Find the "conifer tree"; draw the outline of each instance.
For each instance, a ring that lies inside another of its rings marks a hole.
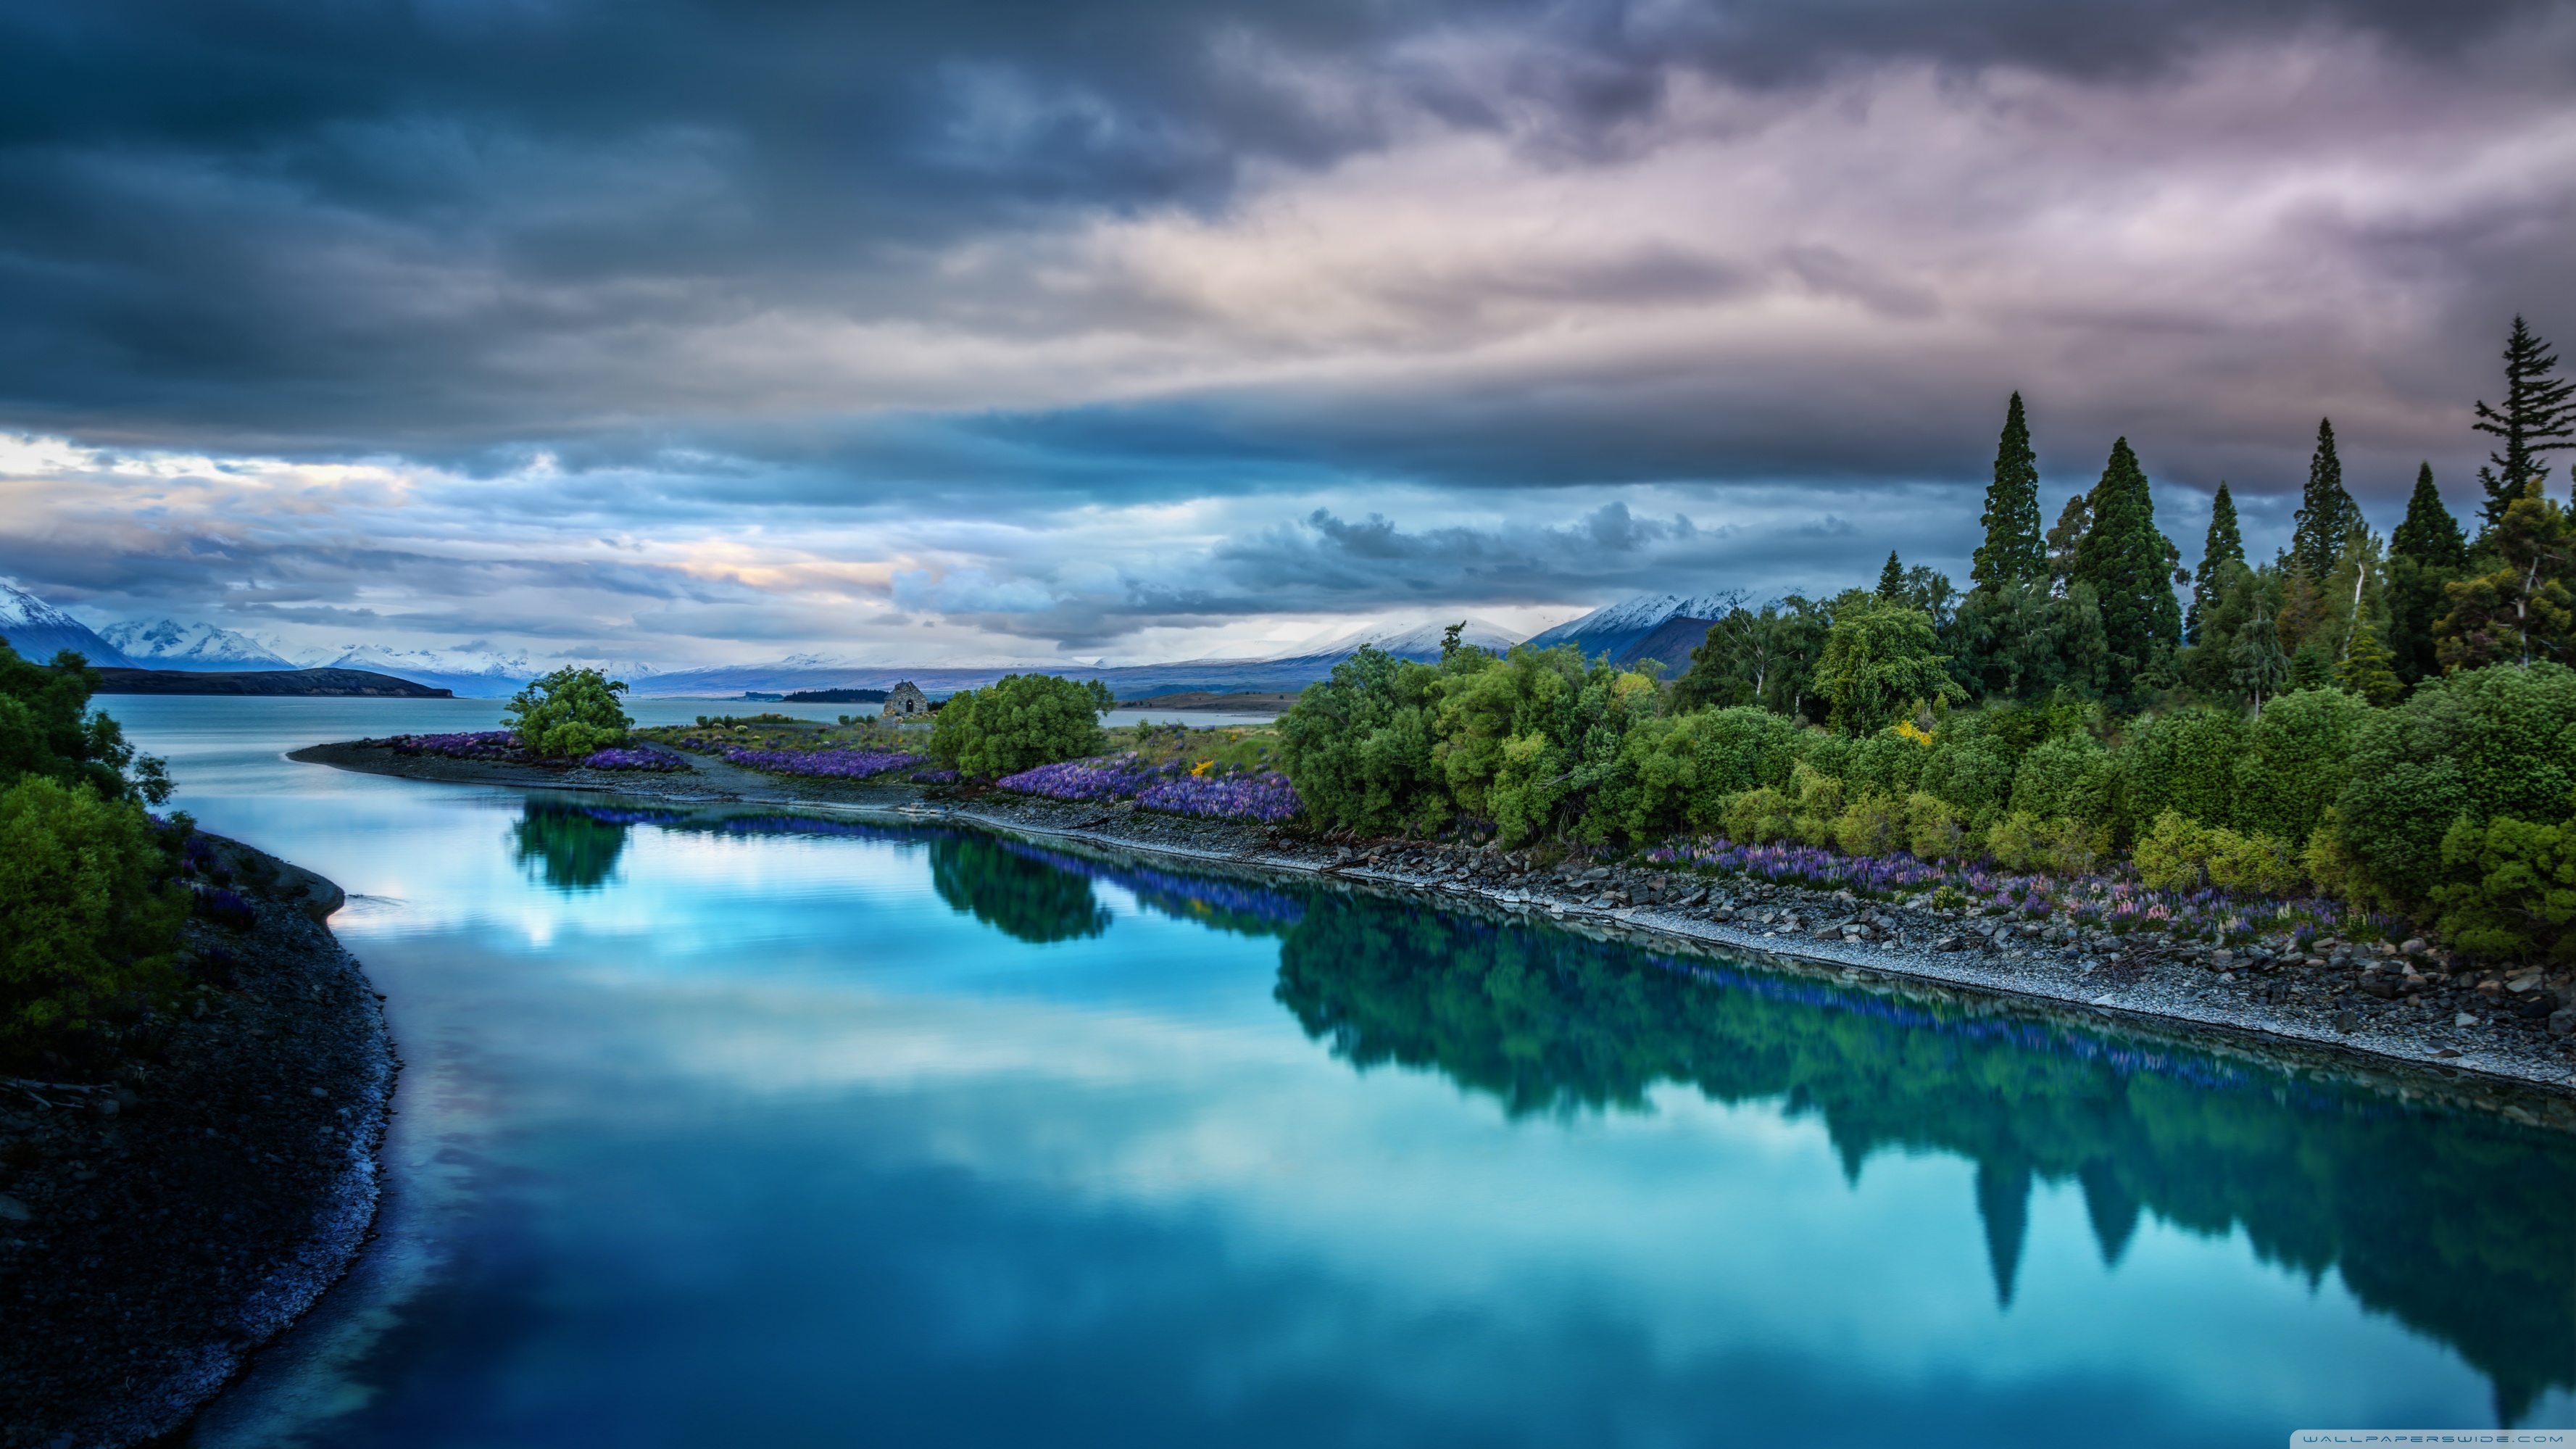
[[[2451,609],[2446,588],[2466,571],[2469,549],[2460,525],[2441,500],[2428,463],[2422,466],[2404,520],[2392,535],[2388,564],[2390,629],[2386,642],[2395,655],[2395,669],[2401,682],[2410,685],[2441,672],[2434,625]]]
[[[2078,549],[2093,523],[2093,502],[2090,494],[2080,492],[2067,501],[2055,526],[2047,533],[2045,541],[2045,566],[2052,593],[2063,598],[2076,576]]]
[[[1906,576],[1896,551],[1891,550],[1877,586],[1876,597],[1885,602],[1899,602],[1904,598],[1906,591]]]
[[[2438,492],[2429,462],[2424,462],[2420,468],[2404,519],[2390,537],[2391,551],[2434,568],[2457,569],[2466,564],[2467,542],[2456,519],[2449,513]]]
[[[2301,508],[2297,512],[2292,553],[2313,578],[2322,578],[2332,571],[2344,537],[2361,519],[2360,509],[2343,484],[2331,421],[2322,418]]]
[[[2185,622],[2185,641],[2196,645],[2201,642],[2201,623],[2206,609],[2214,609],[2222,567],[2230,561],[2242,562],[2244,557],[2240,526],[2227,483],[2223,479],[2218,486],[2202,559],[2193,576],[2193,591]]]
[[[2502,451],[2490,454],[2490,466],[2478,474],[2487,494],[2482,520],[2489,530],[2501,525],[2509,508],[2529,485],[2543,484],[2548,473],[2543,454],[2569,448],[2576,431],[2576,380],[2555,379],[2558,357],[2518,314],[2514,319],[2505,353],[2507,383],[2504,406],[2499,410],[2480,400],[2476,404],[2474,429],[2502,439]]]
[[[2375,706],[2384,706],[2395,702],[2405,690],[2393,667],[2394,657],[2380,641],[2369,624],[2365,622],[2357,626],[2350,648],[2335,672],[2337,682],[2347,691]]]
[[[2098,597],[2110,657],[2108,692],[2116,699],[2132,699],[2153,684],[2179,637],[2182,613],[2173,591],[2173,546],[2155,527],[2148,479],[2124,436],[2117,440],[2103,475],[2090,496],[2091,525],[2077,547],[2074,581],[2091,585]]]
[[[2445,670],[2503,663],[2527,665],[2535,660],[2576,660],[2576,536],[2576,520],[2545,495],[2540,479],[2530,479],[2490,533],[2499,566],[2491,572],[2448,584],[2450,611],[2436,627],[2439,661]]]
[[[2016,391],[2011,397],[1981,521],[1986,530],[1986,540],[1974,553],[1971,577],[1972,587],[1996,587],[2005,583],[2039,577],[2046,569],[2038,496],[2039,479],[2021,397]]]

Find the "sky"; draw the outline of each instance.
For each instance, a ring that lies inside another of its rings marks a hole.
[[[2196,560],[2214,485],[2228,479],[2258,551],[2285,541],[2319,417],[2333,417],[2350,487],[2385,529],[2424,460],[2464,516],[2484,453],[2470,405],[2501,393],[2500,344],[2516,313],[2576,354],[2576,4],[2509,0],[1747,0],[1465,4],[1390,0],[945,0],[933,7],[760,0],[0,0],[0,571],[91,622],[168,616],[261,634],[309,657],[355,642],[687,665],[812,655],[875,662],[1124,662],[1260,653],[1338,626],[1472,616],[1527,632],[1640,591],[1829,591],[1874,579],[1889,549],[1964,579],[2007,395],[2028,400],[2050,517],[2128,436],[2155,482],[2159,523]]]

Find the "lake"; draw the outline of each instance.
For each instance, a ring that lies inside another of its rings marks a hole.
[[[404,1060],[379,1238],[354,1272],[199,1423],[199,1446],[1216,1445],[2265,1445],[2301,1428],[2576,1426],[2576,1143],[2487,1115],[2441,1112],[2230,1057],[1632,946],[1310,885],[1101,857],[936,825],[717,812],[356,776],[281,758],[320,739],[489,725],[495,702],[119,698],[102,701],[182,782],[174,808],[338,880],[353,896],[333,926],[380,986]]]

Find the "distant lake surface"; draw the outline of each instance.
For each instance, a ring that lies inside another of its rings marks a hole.
[[[282,760],[306,742],[491,724],[496,702],[125,698],[102,701],[182,782],[175,808],[339,880],[353,900],[333,925],[383,990],[404,1061],[380,1237],[354,1274],[203,1419],[200,1446],[2076,1445],[2280,1445],[2297,1428],[2576,1427],[2576,1143],[2482,1114],[2452,1114],[2208,1054],[1368,897],[924,826],[711,811],[364,777]]]

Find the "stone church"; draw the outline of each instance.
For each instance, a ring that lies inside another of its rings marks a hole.
[[[899,683],[891,690],[882,708],[881,717],[888,719],[903,719],[927,716],[931,710],[930,702],[919,688],[909,680]]]

